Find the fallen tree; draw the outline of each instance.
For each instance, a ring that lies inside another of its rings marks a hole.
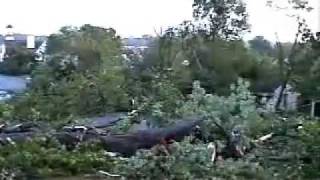
[[[136,132],[125,134],[117,135],[99,136],[102,143],[106,150],[113,152],[117,152],[125,156],[130,156],[135,154],[138,149],[149,149],[158,144],[162,144],[166,146],[173,141],[181,141],[185,137],[190,135],[196,125],[200,124],[202,120],[193,120],[189,121],[183,121],[172,126],[168,128],[152,128],[145,130],[141,130]]]
[[[78,144],[88,142],[92,140],[101,142],[103,146],[107,151],[119,153],[124,156],[131,156],[135,154],[138,149],[149,149],[158,144],[162,144],[166,146],[173,141],[180,141],[193,132],[195,126],[199,125],[203,120],[199,119],[197,120],[182,121],[170,127],[164,128],[152,128],[124,134],[107,134],[107,135],[99,133],[99,128],[88,126],[66,126],[60,130],[51,130],[51,132],[43,132],[38,125],[29,123],[23,123],[9,127],[4,128],[2,133],[0,133],[0,143],[4,145],[27,141],[35,137],[52,138],[56,139],[60,143],[70,149],[74,149]],[[104,122],[103,127],[107,127],[112,125],[120,119],[110,119]],[[34,130],[36,126],[39,129]]]

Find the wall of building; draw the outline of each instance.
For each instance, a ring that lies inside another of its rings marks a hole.
[[[290,85],[288,85],[284,92],[284,94],[280,104],[280,109],[284,110],[285,111],[293,111],[297,110],[298,103],[298,99],[300,95],[299,93],[296,93]],[[275,110],[275,106],[279,96],[280,96],[281,87],[278,87],[274,92],[272,98],[270,98],[267,102],[265,106],[268,111],[274,112]]]
[[[1,63],[4,59],[5,53],[6,47],[5,49],[5,44],[1,44],[0,47],[0,61]]]

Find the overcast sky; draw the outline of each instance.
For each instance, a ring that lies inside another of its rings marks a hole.
[[[17,32],[32,34],[49,34],[57,31],[61,26],[70,25],[81,25],[87,23],[107,27],[114,27],[121,36],[139,36],[145,34],[154,34],[154,29],[160,30],[160,26],[164,28],[171,25],[176,25],[185,20],[190,20],[192,17],[192,0],[1,0],[0,21],[0,32],[4,33],[4,27],[9,24],[12,24]],[[284,12],[276,12],[265,6],[265,0],[246,0],[250,17],[250,22],[252,26],[252,33],[246,35],[246,39],[253,37],[257,35],[262,35],[271,40],[275,40],[276,31],[282,41],[289,41],[293,39],[296,28],[296,24],[292,18],[287,18]],[[315,29],[318,25],[319,17],[316,10],[311,13],[306,15],[309,24]],[[316,8],[319,0],[310,0],[312,5]]]

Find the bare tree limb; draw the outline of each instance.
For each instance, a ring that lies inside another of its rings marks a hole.
[[[284,75],[284,69],[285,59],[283,55],[283,49],[281,43],[277,37],[277,45],[278,47],[280,52],[279,53],[280,66],[281,76],[283,76],[282,79],[282,83],[279,95],[275,105],[275,110],[278,111],[280,107],[284,93],[284,92],[291,77],[292,72],[292,68],[289,68]],[[289,53],[287,60],[288,60],[288,64],[291,65],[293,64],[292,60],[294,56],[296,53],[296,48],[298,44],[298,39],[300,34],[301,34],[300,30],[302,26],[303,25],[299,23],[298,30],[295,36],[294,44],[292,46]]]
[[[270,133],[270,134],[265,135],[261,137],[254,141],[255,142],[263,142],[267,140],[272,138],[274,135],[274,133]]]
[[[120,175],[116,174],[111,174],[107,172],[101,170],[97,172],[103,175],[105,175],[111,177],[122,177]]]
[[[215,144],[211,142],[210,144],[209,142],[208,149],[212,149],[211,160],[211,162],[215,162],[216,158],[217,150],[215,149],[217,149]]]

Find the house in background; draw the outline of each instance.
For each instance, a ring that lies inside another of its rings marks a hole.
[[[5,56],[5,47],[4,40],[4,36],[0,35],[0,62],[2,62]]]
[[[275,107],[277,102],[280,95],[281,88],[281,84],[282,83],[278,82],[268,86],[262,85],[259,86],[255,91],[260,93],[256,93],[258,104],[259,104],[261,108],[269,112],[274,112],[276,111]],[[300,93],[296,92],[292,86],[288,84],[284,91],[280,104],[280,110],[285,111],[297,111],[300,103],[299,101],[300,95]]]
[[[283,96],[280,103],[280,107],[279,108],[284,111],[295,111],[298,109],[300,93],[298,93],[294,90],[292,86],[288,84],[283,93]],[[281,87],[282,86],[279,86],[274,90],[273,95],[269,100],[266,105],[266,108],[274,112],[275,111],[275,106],[277,102],[280,95]]]
[[[284,91],[281,101],[279,109],[282,111],[287,112],[294,112],[292,111],[306,113],[310,115],[310,117],[320,117],[320,100],[309,99],[302,96],[301,94],[294,90],[294,89],[291,85],[287,85],[287,86]],[[272,112],[276,112],[275,106],[278,100],[280,94],[281,88],[280,84],[275,83],[273,86],[266,87],[265,85],[264,89],[260,89],[259,93],[255,93],[257,100],[258,105],[262,111]]]
[[[154,37],[147,35],[145,35],[141,37],[131,37],[122,39],[122,43],[123,47],[125,50],[129,50],[133,51],[137,53],[141,53],[148,49],[152,43],[154,39]]]
[[[4,35],[0,35],[0,62],[4,61],[8,56],[13,49],[17,47],[24,47],[36,54],[37,58],[36,60],[43,61],[44,59],[44,54],[46,46],[47,38],[46,36],[36,36],[28,34],[24,34],[14,33],[13,26],[9,25],[6,27],[6,31],[7,31]]]

